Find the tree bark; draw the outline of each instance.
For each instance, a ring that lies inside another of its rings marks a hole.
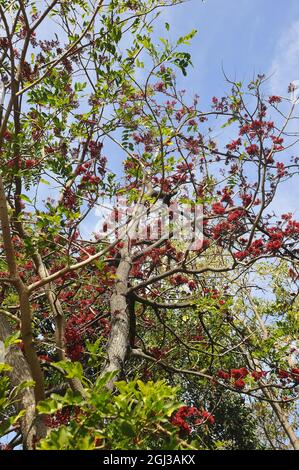
[[[145,175],[144,177],[144,190],[132,212],[132,216],[123,229],[115,232],[124,246],[119,250],[119,264],[116,273],[116,280],[114,290],[110,299],[111,323],[111,330],[106,349],[107,355],[107,362],[101,372],[101,376],[108,372],[116,372],[115,377],[106,384],[107,388],[113,389],[114,384],[122,370],[133,340],[132,339],[135,333],[134,302],[130,291],[129,280],[129,276],[133,261],[131,256],[132,240],[138,239],[138,229],[141,218],[144,212],[144,208],[142,204],[142,196],[151,196],[153,192],[151,186],[146,192]]]
[[[34,449],[35,441],[45,434],[45,428],[41,420],[36,420],[36,412],[35,408],[36,404],[35,400],[34,387],[26,387],[19,392],[19,402],[17,406],[18,411],[25,410],[25,414],[21,419],[21,430],[23,446],[24,449]],[[27,362],[21,350],[16,346],[10,346],[5,357],[5,362],[12,367],[11,371],[7,372],[12,387],[17,387],[25,381],[32,381],[32,376]],[[3,314],[0,314],[0,338],[3,342],[12,334],[12,330],[8,322]]]
[[[21,323],[21,333],[24,344],[25,355],[31,371],[32,377],[35,382],[35,396],[36,402],[45,398],[44,391],[44,383],[43,374],[35,349],[33,341],[32,318],[32,311],[29,297],[30,293],[27,287],[23,282],[19,274],[12,239],[10,225],[10,220],[8,211],[5,190],[1,174],[0,177],[0,217],[5,255],[10,277],[11,278],[10,283],[14,286],[18,293],[20,303]]]
[[[126,246],[121,252],[121,260],[117,269],[116,274],[117,277],[114,291],[110,299],[111,319],[111,330],[106,350],[107,352],[107,362],[100,375],[104,375],[105,373],[115,371],[116,373],[115,377],[107,383],[107,388],[112,389],[114,382],[123,368],[124,363],[127,356],[130,344],[130,317],[129,304],[127,300],[128,284],[128,278],[131,267],[131,260],[128,255],[128,250]]]
[[[44,289],[53,315],[55,319],[55,335],[57,351],[59,360],[64,361],[69,361],[65,353],[65,341],[64,337],[65,331],[65,319],[63,309],[61,304],[55,292],[55,287],[50,283],[45,285]],[[45,279],[49,274],[40,254],[36,252],[32,257],[38,274],[41,279]],[[78,378],[72,378],[67,380],[68,381],[73,391],[77,391],[84,395],[84,390],[83,386],[81,382]]]
[[[292,446],[294,450],[299,450],[299,439],[296,434],[293,428],[289,422],[282,408],[279,403],[272,400],[275,398],[274,394],[274,390],[271,388],[262,388],[262,392],[269,401],[268,402],[275,414],[276,414],[277,418],[285,432],[287,437],[288,437]],[[241,347],[245,356],[246,356],[249,365],[252,369],[256,369],[262,370],[260,363],[257,359],[252,359],[246,351]],[[262,380],[261,383],[263,385]]]
[[[262,390],[264,395],[269,399],[269,403],[277,417],[285,432],[289,439],[292,446],[294,450],[299,450],[299,438],[297,437],[293,428],[290,424],[284,412],[279,403],[270,400],[274,398],[273,397],[271,392],[272,391],[265,388]]]

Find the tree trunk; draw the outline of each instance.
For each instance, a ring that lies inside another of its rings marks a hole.
[[[65,331],[65,319],[63,309],[55,291],[55,286],[51,283],[45,285],[44,289],[53,315],[55,319],[55,334],[56,344],[58,356],[60,361],[69,361],[65,353],[65,341],[64,337]],[[33,260],[38,274],[41,279],[45,279],[49,274],[40,254],[37,251],[33,256]],[[68,381],[73,391],[77,391],[84,395],[84,389],[82,384],[78,378],[69,378]]]
[[[41,421],[37,421],[36,416],[34,387],[26,387],[20,391],[19,396],[18,411],[25,410],[25,414],[21,419],[21,430],[24,449],[34,449],[35,441],[45,434],[45,427]],[[5,362],[12,367],[11,371],[7,372],[12,387],[17,387],[25,381],[32,381],[32,376],[26,360],[21,350],[16,346],[10,346],[5,357]],[[6,338],[13,334],[10,326],[3,314],[0,314],[0,339],[4,342]]]
[[[113,388],[113,384],[123,367],[128,351],[130,343],[130,317],[129,304],[127,300],[128,282],[128,278],[131,267],[131,261],[128,255],[128,250],[124,249],[121,253],[121,260],[117,269],[116,274],[117,277],[114,292],[113,292],[110,300],[111,318],[111,330],[106,350],[107,352],[107,362],[100,375],[104,375],[105,373],[115,371],[117,375],[107,383],[107,387],[111,389]]]

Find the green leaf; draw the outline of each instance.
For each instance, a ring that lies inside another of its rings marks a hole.
[[[12,367],[7,364],[1,363],[0,364],[0,373],[5,372],[11,371],[12,369]]]
[[[131,423],[130,423],[126,421],[122,421],[121,423],[120,421],[120,429],[121,431],[125,436],[134,437],[136,433],[134,428]]]
[[[46,399],[48,400],[40,401],[37,406],[37,410],[42,414],[52,414],[54,413],[63,407],[62,403],[59,403],[56,399],[50,398]]]
[[[61,369],[66,372],[66,377],[69,378],[77,378],[82,381],[83,375],[83,368],[81,364],[82,363],[77,362],[65,361],[60,361],[56,363],[53,363],[54,366]]]
[[[4,342],[5,348],[7,349],[11,346],[16,344],[21,343],[20,336],[20,331],[17,331],[17,332],[7,337]]]
[[[44,184],[48,185],[49,187],[50,183],[48,181],[42,178],[39,180],[39,181]]]
[[[20,200],[21,199],[31,204],[32,202],[30,198],[26,195],[25,194],[21,194],[20,196]]]

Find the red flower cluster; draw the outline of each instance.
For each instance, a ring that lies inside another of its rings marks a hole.
[[[88,308],[92,300],[88,299],[85,299],[80,301],[81,312],[71,315],[66,324],[65,333],[66,351],[69,358],[75,361],[80,359],[84,351],[84,340],[88,335],[89,337],[93,334],[95,325],[88,327],[88,323],[94,319],[96,312],[92,313]],[[110,325],[108,321],[102,318],[99,322],[104,331],[102,336],[106,336],[110,328]],[[87,311],[83,311],[86,307]]]
[[[170,280],[171,284],[176,285],[181,285],[187,283],[188,283],[188,278],[185,277],[179,274],[180,275],[173,276]]]
[[[282,101],[281,97],[277,96],[273,96],[275,95],[271,96],[270,96],[268,100],[269,104],[277,104],[281,102]]]
[[[228,222],[233,222],[240,219],[245,213],[245,211],[241,209],[237,209],[228,214],[228,219],[227,217]]]
[[[290,372],[287,371],[282,369],[278,369],[277,374],[280,379],[284,381],[284,380],[288,379],[288,381],[292,381],[296,383],[297,384],[299,384],[299,368],[295,367],[293,367]]]
[[[65,208],[72,209],[75,207],[77,201],[76,194],[69,188],[68,188],[64,191],[63,196],[62,203]]]
[[[48,362],[52,362],[52,359],[47,355],[39,355],[38,358],[39,356],[39,360]]]
[[[277,175],[279,179],[280,178],[286,175],[286,171],[284,163],[277,162],[276,167],[277,171]]]
[[[267,249],[270,251],[275,251],[279,249],[282,245],[282,240],[284,236],[284,233],[279,229],[269,229],[270,239],[270,240],[267,244]]]
[[[26,169],[30,169],[36,166],[39,162],[37,159],[26,159],[25,162],[25,167]]]
[[[164,349],[160,349],[156,347],[149,349],[149,352],[154,356],[156,360],[159,360],[163,358],[167,352],[168,350]]]
[[[215,422],[215,418],[212,414],[205,410],[204,409],[201,413],[202,419],[197,421],[196,425],[197,424],[202,424],[206,422],[211,425],[213,425]]]
[[[222,97],[221,100],[214,96],[212,99],[213,106],[212,107],[217,111],[223,112],[227,112],[228,108],[228,104],[227,99],[226,97]]]
[[[258,381],[266,375],[266,372],[262,371],[253,371],[251,374],[255,381]]]
[[[283,239],[285,235],[289,235],[288,231],[283,231],[279,228],[275,227],[276,228],[269,228],[268,231],[270,239],[267,244],[263,239],[255,239],[247,250],[240,251],[234,254],[236,259],[241,261],[250,255],[257,257],[264,253],[273,252],[279,250],[282,246]],[[242,242],[242,238],[238,241]]]
[[[225,210],[224,206],[220,203],[219,202],[217,203],[212,204],[212,209],[215,214],[220,215],[224,214]]]
[[[10,131],[6,129],[3,134],[3,138],[8,141],[11,141],[13,137],[13,135]]]
[[[244,367],[243,367],[239,369],[231,369],[230,373],[232,378],[238,379],[242,379],[247,377],[249,373],[248,369]]]
[[[291,373],[295,382],[295,383],[299,384],[299,368],[292,368],[291,371]]]
[[[194,168],[194,164],[192,163],[182,163],[177,165],[177,169],[179,173],[185,173],[190,171]]]
[[[231,206],[233,205],[233,201],[231,195],[232,197],[232,192],[230,188],[224,187],[222,190],[222,195],[221,202],[224,202],[230,205]]]
[[[220,294],[218,290],[216,289],[204,288],[203,290],[204,294],[209,296],[214,299],[218,299],[220,296]]]
[[[252,196],[248,194],[245,193],[240,196],[243,202],[243,206],[246,207],[247,207],[251,204],[252,200]]]
[[[257,239],[253,241],[249,248],[248,252],[255,257],[260,255],[261,254],[262,254],[264,246],[264,243],[262,239]]]
[[[154,90],[160,92],[164,92],[166,89],[164,82],[161,81],[154,84]]]
[[[242,143],[240,138],[237,138],[239,139],[233,141],[229,144],[226,145],[226,148],[230,151],[234,151],[238,149],[238,148]]]
[[[195,281],[192,281],[192,280],[188,282],[188,286],[190,290],[195,290],[197,285],[196,285]]]
[[[212,230],[213,232],[213,239],[217,240],[217,239],[226,234],[232,229],[232,225],[225,221],[224,221],[222,222],[221,222],[215,226],[214,226]]]
[[[259,147],[255,144],[253,144],[251,145],[247,147],[246,146],[246,150],[248,154],[248,155],[255,156],[253,155],[258,155],[259,151]]]
[[[223,370],[218,370],[217,375],[220,379],[227,380],[231,379],[230,378],[230,373]]]
[[[62,425],[67,425],[73,417],[72,418],[70,408],[66,407],[61,410],[59,410],[52,416],[44,416],[44,422],[47,427],[54,428],[58,427]],[[76,417],[76,413],[77,415],[79,411],[80,410],[75,408],[74,412]]]
[[[186,150],[187,148],[190,152],[190,153],[194,155],[199,153],[201,144],[201,141],[198,139],[194,139],[192,136],[188,138],[186,142]]]
[[[234,385],[237,389],[241,389],[245,388],[246,384],[244,380],[242,379],[237,379],[234,383]]]
[[[270,241],[267,245],[268,250],[271,251],[277,251],[280,247],[281,249],[282,244],[280,240],[272,240],[274,241]]]
[[[93,159],[97,159],[100,157],[102,148],[103,148],[103,144],[102,142],[98,142],[91,140],[88,145],[89,150],[90,154]]]
[[[284,235],[289,237],[290,236],[298,235],[299,233],[299,222],[298,222],[294,220],[289,220],[288,223],[287,227],[284,232]]]
[[[257,137],[268,137],[270,132],[274,129],[274,124],[272,121],[254,120],[250,123],[245,124],[241,127],[239,132],[241,136],[245,135],[246,134],[252,139],[256,138]]]
[[[277,373],[278,377],[282,379],[285,379],[289,377],[289,372],[285,371],[286,370],[279,369]]]
[[[246,367],[242,367],[238,369],[234,368],[229,371],[222,370],[222,369],[218,370],[217,375],[220,379],[227,381],[231,380],[229,379],[234,379],[234,381],[233,385],[238,389],[243,389],[246,385],[245,380],[244,380],[250,373]],[[251,376],[253,377],[255,381],[258,381],[267,374],[263,371],[257,371],[255,370],[251,372]]]
[[[284,149],[283,145],[284,139],[276,136],[271,136],[271,138],[273,142],[274,146],[274,150],[279,151],[280,151]]]
[[[170,421],[173,425],[179,427],[182,433],[191,434],[192,430],[192,426],[200,425],[206,423],[212,425],[216,422],[214,416],[205,410],[200,410],[195,407],[183,406],[171,417]]]

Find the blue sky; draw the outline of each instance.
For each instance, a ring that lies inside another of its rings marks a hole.
[[[171,24],[171,30],[175,35],[184,33],[194,28],[199,31],[191,46],[194,68],[189,74],[184,86],[190,91],[198,92],[202,97],[220,94],[225,90],[225,80],[221,69],[223,65],[226,74],[239,80],[249,80],[258,73],[274,74],[269,82],[272,92],[278,94],[286,94],[287,87],[290,82],[299,78],[299,0],[286,0],[282,2],[275,0],[207,0],[203,2],[199,0],[192,0],[179,6],[165,10],[162,17]]]
[[[198,33],[191,43],[190,50],[194,66],[189,72],[187,78],[183,77],[180,82],[183,88],[188,90],[188,95],[199,94],[204,105],[209,104],[212,96],[223,96],[229,88],[222,71],[222,67],[229,78],[247,83],[259,73],[265,73],[269,78],[267,86],[269,94],[287,96],[287,90],[289,83],[299,79],[299,0],[286,0],[282,2],[275,0],[207,0],[203,2],[199,0],[191,0],[181,5],[167,9],[163,13],[159,21],[170,23],[174,38],[196,28]],[[297,177],[292,180],[292,191],[286,182],[278,192],[273,209],[279,213],[293,211],[297,220],[299,216],[299,182]],[[299,123],[297,122],[293,131],[299,131]]]
[[[187,89],[187,98],[199,93],[202,105],[200,109],[207,109],[210,105],[212,96],[224,96],[229,89],[222,71],[222,67],[229,78],[247,83],[259,73],[264,73],[270,77],[267,84],[269,94],[287,96],[288,83],[299,79],[299,0],[287,0],[283,2],[276,0],[204,0],[190,0],[180,5],[165,9],[155,25],[155,37],[170,35],[172,41],[196,28],[198,32],[188,49],[191,54],[194,67],[189,69],[187,78],[178,73],[178,88]],[[282,186],[277,195],[274,208],[279,214],[293,210],[297,219],[299,218],[299,186],[297,177],[297,184],[292,181],[292,191],[289,191],[288,183]],[[231,127],[216,134],[218,143],[224,138],[226,142],[230,139]],[[94,220],[92,216],[85,221],[86,235],[94,228]],[[50,39],[48,24],[47,28],[42,27],[40,32]],[[170,33],[165,30],[165,22],[170,23]],[[114,171],[121,167],[119,159]],[[45,186],[43,192],[45,196],[48,192]],[[141,77],[144,72],[140,69]],[[129,44],[123,44],[126,48]]]
[[[173,41],[195,28],[198,32],[188,49],[191,54],[194,67],[189,69],[187,77],[177,74],[179,88],[186,89],[186,98],[199,93],[203,109],[209,107],[213,96],[224,96],[229,89],[222,71],[222,67],[229,78],[247,83],[259,73],[264,73],[270,77],[267,85],[269,94],[287,96],[288,83],[299,79],[299,0],[287,0],[282,3],[276,0],[198,0],[190,0],[180,5],[165,9],[155,25],[155,36],[158,42],[159,36],[167,37],[168,33]],[[288,182],[281,186],[271,207],[278,215],[292,210],[298,220],[299,216],[299,177],[292,179],[292,191],[289,190]],[[86,236],[94,226],[94,218],[90,216],[85,222]],[[227,133],[231,132],[231,127],[217,134],[218,142],[224,139],[229,140]],[[165,31],[165,22],[170,23],[170,33]]]

